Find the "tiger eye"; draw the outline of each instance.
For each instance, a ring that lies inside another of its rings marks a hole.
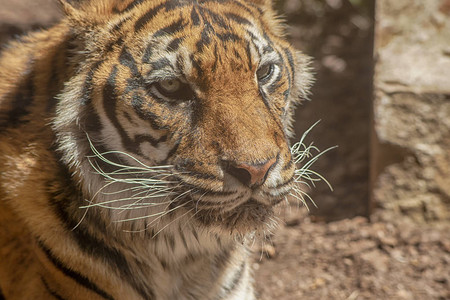
[[[259,82],[260,81],[268,80],[273,72],[273,64],[265,64],[258,69],[256,73]]]
[[[166,79],[168,80],[163,80],[158,83],[161,89],[167,93],[169,93],[169,94],[177,92],[180,88],[181,86],[181,82],[177,79]]]

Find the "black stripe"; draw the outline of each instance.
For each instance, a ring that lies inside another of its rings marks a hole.
[[[92,103],[88,103],[83,109],[84,113],[83,112],[81,126],[84,131],[90,134],[90,138],[93,138],[93,134],[101,131],[103,127],[100,117],[97,113],[95,109],[92,105]]]
[[[95,63],[86,76],[85,80],[81,94],[80,102],[83,107],[84,114],[83,115],[83,120],[81,123],[83,128],[86,132],[93,133],[101,131],[103,127],[102,123],[100,122],[100,118],[96,111],[92,106],[91,96],[92,92],[92,81],[95,73],[99,68],[103,62],[103,60],[100,60]]]
[[[91,234],[86,227],[86,223],[93,227],[96,232],[107,232],[106,226],[102,220],[91,210],[85,217],[80,225],[78,220],[74,219],[73,215],[68,213],[68,206],[70,203],[69,199],[62,197],[58,194],[53,193],[49,193],[50,198],[56,214],[65,227],[67,231],[71,236],[75,242],[85,254],[98,259],[110,265],[112,269],[118,271],[123,279],[128,283],[145,299],[154,299],[154,293],[150,287],[143,282],[137,282],[136,277],[123,253],[113,247],[106,245],[103,240],[98,239]],[[61,177],[66,179],[66,186],[71,187],[71,179],[66,171]],[[71,207],[79,211],[80,203]],[[71,195],[77,193],[77,190],[69,191]],[[100,152],[104,152],[101,147],[97,147]],[[136,266],[140,266],[140,262],[136,262]],[[121,243],[116,240],[115,242]]]
[[[48,101],[46,107],[46,112],[51,112],[52,110],[56,105],[56,94],[58,93],[59,87],[59,74],[62,73],[59,69],[60,51],[63,51],[62,46],[61,49],[56,51],[53,54],[49,68],[50,68],[50,75],[48,78],[47,86],[48,96]]]
[[[281,57],[280,53],[274,49],[274,44],[273,42],[267,34],[266,32],[263,32],[263,38],[267,43],[268,44],[264,46],[262,50],[262,54],[261,52],[260,55],[270,52],[274,52],[276,51],[279,57]],[[250,35],[257,41],[261,41],[253,35]],[[255,48],[259,50],[259,48],[257,47]]]
[[[213,33],[214,31],[213,27],[208,23],[206,23],[203,30],[202,30],[199,41],[197,41],[196,46],[197,53],[198,52],[202,52],[204,47],[210,44],[211,42],[210,33]]]
[[[191,13],[191,18],[190,18],[194,26],[196,26],[200,25],[200,18],[197,12],[195,7],[193,7]]]
[[[291,82],[289,70],[286,68],[285,59],[281,53],[276,49],[275,51],[276,51],[278,57],[281,61],[281,63],[278,63],[279,67],[280,67],[280,71],[277,77],[274,82],[273,82],[269,88],[269,92],[273,92],[278,89],[285,83],[280,81],[284,74],[285,73],[287,74],[288,80],[288,85],[290,88],[290,82]]]
[[[107,54],[111,52],[116,46],[119,47],[124,43],[124,40],[122,36],[119,36],[117,39],[111,42],[107,45],[106,45],[104,49],[105,49],[103,53],[102,54],[103,57],[107,57]]]
[[[217,44],[214,44],[214,62],[211,69],[213,73],[214,72],[215,72],[217,68],[219,58],[219,54],[217,46]]]
[[[233,1],[233,3],[239,6],[243,9],[248,13],[253,16],[254,14],[255,16],[255,12],[253,11],[242,3],[238,1]],[[246,4],[248,2],[247,0]]]
[[[283,48],[284,52],[287,57],[289,66],[292,74],[292,77],[294,80],[295,76],[295,65],[292,53],[290,51],[288,48]]]
[[[106,82],[103,92],[103,103],[104,109],[108,117],[118,132],[120,136],[122,145],[126,148],[125,149],[131,153],[136,153],[147,156],[141,151],[140,147],[140,143],[145,141],[149,142],[153,145],[156,146],[159,142],[164,141],[167,137],[162,137],[158,139],[148,136],[141,135],[134,139],[130,138],[123,128],[118,119],[116,111],[118,96],[115,89],[116,79],[118,71],[117,65],[115,65]],[[135,108],[139,103],[143,104],[145,102],[140,97],[136,98],[137,94],[132,99],[132,104]],[[150,114],[146,112],[144,113],[149,118]]]
[[[220,15],[206,8],[202,8],[209,16],[213,24],[217,25],[229,31],[230,27],[226,20]]]
[[[144,51],[143,57],[142,58],[142,62],[145,63],[149,63],[151,58],[154,47],[154,45],[153,43],[149,43]]]
[[[294,163],[292,159],[290,159],[288,163],[283,166],[282,171],[287,171],[285,170],[291,169],[291,168]]]
[[[129,68],[133,76],[138,77],[140,77],[141,74],[140,74],[135,60],[128,50],[124,46],[120,54],[119,59],[120,64]]]
[[[119,98],[116,91],[116,79],[118,72],[118,68],[116,64],[112,70],[106,81],[103,91],[103,106],[107,116],[114,126],[118,132],[121,139],[121,143],[126,149],[132,153],[137,153],[141,154],[138,144],[131,140],[128,135],[123,128],[118,119],[116,109]]]
[[[170,151],[168,153],[166,157],[163,161],[162,163],[167,163],[167,162],[176,152],[177,151],[180,144],[180,141],[177,141]]]
[[[1,289],[0,290],[0,300],[5,300],[4,294],[3,293]]]
[[[192,65],[196,70],[198,75],[198,77],[202,77],[203,75],[204,74],[199,62],[200,61],[197,61],[194,57],[192,53],[189,58],[190,58]]]
[[[238,53],[237,49],[233,49],[234,51],[233,50],[235,57],[239,60],[241,60],[241,56],[239,52]]]
[[[98,60],[100,61],[95,62],[91,68],[90,69],[86,77],[83,87],[80,99],[80,102],[83,106],[91,101],[92,83],[93,78],[95,73],[99,68],[103,62],[103,60]]]
[[[250,21],[243,17],[236,14],[229,12],[231,13],[225,13],[225,16],[230,19],[239,24],[244,25],[252,25],[252,23]]]
[[[168,44],[166,50],[172,52],[177,51],[180,45],[182,41],[183,43],[184,37],[179,37],[174,39]]]
[[[260,4],[257,4],[250,1],[247,1],[248,4],[252,7],[256,9],[260,15],[263,15],[264,11],[263,10],[260,6]],[[253,11],[252,16],[254,13]]]
[[[143,105],[147,102],[139,95],[140,94],[134,93],[132,97],[132,101],[131,104],[140,118],[144,120],[149,122],[151,126],[154,130],[162,130],[167,129],[167,126],[163,125],[162,124],[159,120],[159,119],[154,113],[149,110],[151,109],[143,109]],[[150,105],[149,103],[146,104]]]
[[[33,103],[34,97],[35,88],[34,83],[34,71],[31,71],[25,79],[18,88],[19,92],[15,98],[13,105],[12,114],[10,120],[13,124],[23,123],[24,121],[20,119],[30,113],[28,107]]]
[[[162,3],[152,8],[148,11],[136,21],[134,28],[135,32],[137,32],[139,31],[155,17],[158,13],[164,6],[164,4]]]
[[[51,295],[56,299],[61,300],[65,300],[64,298],[51,289],[46,281],[42,276],[41,279],[41,280],[45,288],[48,292]]]
[[[287,90],[283,92],[285,103],[288,99],[288,95],[289,97],[290,90],[292,86],[293,78],[292,79],[293,73],[292,75],[293,66],[290,65],[291,62],[289,62],[289,56],[287,56],[289,66],[286,68],[286,72],[288,77],[288,86]],[[285,61],[285,59],[284,58],[283,61],[283,65]],[[281,55],[280,53],[280,57],[282,57]]]
[[[281,65],[280,68],[279,72],[277,76],[274,80],[267,88],[268,92],[271,94],[275,92],[283,83],[281,80],[283,76],[283,70]]]
[[[133,77],[126,78],[126,82],[127,82],[126,86],[122,94],[122,96],[128,96],[128,94],[132,92],[134,93],[144,89],[149,85],[145,82],[145,80],[139,73],[137,76]]]
[[[186,3],[182,3],[178,1],[167,1],[165,2],[160,4],[154,7],[149,10],[136,21],[134,28],[135,32],[139,31],[151,21],[159,12],[164,7],[167,12],[172,10],[178,7],[181,7],[187,5]]]
[[[258,50],[259,49],[256,44],[255,41],[259,42],[259,40],[253,33],[248,30],[245,30],[246,34],[250,37],[250,39],[252,42],[255,48],[256,49]]]
[[[274,122],[278,127],[281,133],[282,131],[284,135],[285,129],[281,122],[280,122],[278,114],[275,112],[273,110],[269,102],[268,98],[269,98],[262,88],[259,88],[260,94],[262,97],[263,102],[265,105],[267,109],[270,116]],[[275,134],[277,134],[276,131]]]
[[[73,279],[79,284],[92,291],[104,298],[111,300],[115,299],[110,295],[104,291],[86,277],[83,275],[65,266],[63,262],[55,256],[53,254],[43,243],[42,241],[38,240],[38,244],[40,248],[45,254],[49,261],[58,269],[67,276]]]
[[[107,116],[114,126],[119,133],[121,139],[121,143],[128,151],[131,142],[128,136],[122,127],[117,117],[116,109],[117,105],[118,97],[116,91],[116,79],[118,72],[118,66],[114,65],[111,72],[106,81],[105,85],[103,89],[103,107],[105,112]],[[139,149],[132,149],[131,153],[138,150]]]
[[[284,101],[286,102],[287,101],[290,94],[290,88],[287,89],[282,93],[284,97]],[[285,109],[283,108],[283,112],[286,112],[284,111]]]
[[[205,10],[204,8],[200,6],[196,6],[196,7],[198,11],[198,13],[204,24],[203,25],[209,24],[209,22],[206,17],[205,14]]]
[[[176,69],[182,71],[180,72],[184,73],[184,69],[185,61],[183,56],[179,53],[177,54],[176,65]]]
[[[226,30],[230,30],[230,26],[228,20],[226,19],[221,15],[207,8],[199,6],[198,8],[201,16],[205,25],[207,24],[211,25],[212,22],[215,26],[210,26],[213,27],[220,27]],[[213,1],[216,2],[218,1]]]
[[[274,52],[274,51],[273,47],[269,44],[263,47],[263,54]]]
[[[172,66],[171,62],[166,58],[164,57],[162,58],[161,58],[156,61],[150,63],[152,67],[152,71],[159,70],[160,70],[168,66]]]
[[[165,1],[164,6],[167,12],[171,11],[177,8],[184,7],[188,5],[190,5],[190,1],[186,1],[172,0],[166,0],[166,3]]]
[[[24,75],[25,76],[17,87],[18,88],[12,92],[16,94],[9,95],[5,97],[6,99],[11,98],[12,104],[11,110],[7,112],[7,117],[3,120],[0,119],[0,128],[7,127],[17,127],[23,124],[29,122],[22,118],[26,116],[31,112],[28,109],[33,103],[35,89],[34,88],[34,71],[32,70],[33,66],[33,61],[31,58],[28,63],[29,65],[27,70]]]
[[[186,23],[184,23],[182,18],[180,18],[169,25],[158,30],[153,34],[153,38],[154,36],[155,38],[167,35],[172,35],[184,29],[186,25]]]
[[[116,24],[113,27],[110,31],[110,33],[114,33],[120,30],[127,20],[128,21],[131,17],[132,16],[128,16],[122,19]]]
[[[147,0],[136,0],[134,1],[133,1],[126,6],[124,10],[122,10],[122,12],[126,12],[133,9],[134,8],[138,5]]]
[[[281,81],[281,76],[280,75],[278,79],[275,81],[267,88],[270,94],[274,93],[284,85],[285,81]]]
[[[246,48],[246,52],[248,60],[248,65],[249,71],[252,70],[253,70],[252,57],[250,47],[250,43],[247,43]]]
[[[136,144],[142,144],[143,142],[147,142],[151,144],[154,147],[156,147],[159,143],[167,141],[167,135],[164,135],[157,139],[149,135],[145,135],[141,134],[135,136],[134,140]]]
[[[259,90],[262,97],[264,103],[269,112],[272,113],[272,109],[269,102],[268,97],[267,95],[261,87],[260,86]]]

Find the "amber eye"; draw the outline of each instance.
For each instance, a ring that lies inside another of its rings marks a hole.
[[[263,82],[269,80],[272,75],[274,69],[274,65],[272,64],[266,64],[262,66],[257,70],[256,75],[259,82]]]
[[[173,94],[175,93],[181,88],[182,84],[178,79],[166,79],[168,80],[163,80],[157,83],[160,90],[163,94]]]
[[[171,102],[172,101],[180,101],[191,100],[195,98],[195,94],[188,83],[176,78],[170,78],[151,83],[149,86],[149,90],[155,98]]]

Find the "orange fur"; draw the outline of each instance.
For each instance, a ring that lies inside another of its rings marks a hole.
[[[66,16],[59,24],[47,30],[33,33],[9,44],[0,57],[0,254],[0,289],[7,299],[244,299],[253,299],[252,284],[246,246],[253,233],[262,233],[271,224],[272,208],[289,190],[294,170],[288,142],[293,106],[306,95],[310,79],[306,57],[295,52],[283,38],[281,25],[271,7],[271,1],[181,1],[117,0],[84,1],[77,5],[60,0]],[[144,197],[153,192],[150,187],[139,195],[140,182],[145,179],[149,184],[159,180],[170,193],[155,199]],[[179,85],[184,89],[172,94],[164,89],[162,83]],[[271,162],[272,167],[252,173],[267,162]],[[156,166],[165,171],[148,178]],[[269,65],[267,74],[258,75],[264,64]],[[122,177],[123,170],[141,170]],[[134,204],[143,208],[128,211]],[[266,177],[249,180],[249,176],[262,176]],[[249,182],[258,182],[261,186],[252,186]]]

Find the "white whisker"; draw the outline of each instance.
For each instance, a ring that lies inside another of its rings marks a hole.
[[[306,163],[294,171],[294,181],[297,186],[294,186],[290,195],[304,204],[309,212],[309,209],[305,200],[305,196],[316,208],[317,206],[311,197],[298,186],[303,185],[309,188],[315,187],[317,182],[323,181],[333,191],[331,184],[326,180],[324,176],[313,170],[310,169],[316,161],[322,156],[329,151],[336,148],[338,146],[331,147],[323,151],[322,151],[312,143],[308,145],[305,144],[305,138],[320,121],[316,121],[309,129],[305,131],[300,140],[291,147],[291,153],[293,157],[293,160],[296,165],[300,165],[307,159]]]
[[[87,139],[93,155],[88,156],[87,159],[94,173],[103,177],[104,185],[97,190],[91,199],[87,200],[88,204],[79,207],[87,210],[94,207],[98,208],[102,208],[117,212],[116,216],[128,211],[137,210],[143,210],[138,216],[129,214],[124,218],[119,218],[113,221],[115,223],[122,223],[146,219],[153,219],[148,226],[156,221],[160,221],[165,216],[183,206],[182,204],[170,209],[170,205],[188,193],[192,193],[192,190],[184,191],[180,193],[174,192],[181,186],[180,182],[174,179],[174,175],[182,173],[175,173],[172,165],[167,165],[149,166],[131,154],[120,151],[109,151],[101,152],[95,147],[93,142],[86,133]],[[113,154],[117,157],[114,162],[110,158]],[[133,165],[128,165],[123,161],[131,161]],[[105,171],[105,165],[113,171]]]
[[[157,235],[174,222],[178,220],[188,214],[194,209],[192,208],[188,210],[185,213],[180,216],[179,216],[167,224],[165,226],[155,233],[153,237],[157,236]],[[177,208],[181,207],[184,205],[176,207]]]

